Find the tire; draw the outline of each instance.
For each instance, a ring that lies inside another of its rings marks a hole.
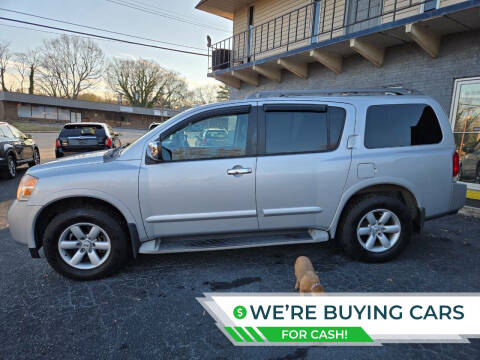
[[[358,199],[348,205],[340,222],[338,231],[340,244],[348,256],[354,259],[367,262],[384,262],[392,259],[399,255],[404,249],[412,237],[413,223],[408,209],[404,203],[393,197],[382,195],[370,195]],[[374,220],[370,215],[374,215]],[[387,221],[381,220],[389,218]]]
[[[38,149],[36,147],[34,150],[34,156],[33,161],[28,163],[28,166],[31,167],[35,166],[36,165],[40,164],[40,154]]]
[[[68,278],[79,280],[91,280],[105,277],[111,274],[125,263],[127,256],[127,245],[129,241],[128,232],[122,225],[122,221],[108,209],[85,207],[66,211],[55,216],[46,228],[43,239],[44,252],[48,262],[55,271]],[[96,240],[85,238],[92,229],[90,225],[100,228]],[[96,258],[100,260],[95,265],[90,256]],[[75,226],[80,228],[82,236],[78,236],[79,233]],[[78,237],[84,237],[83,241],[79,241]],[[79,256],[81,260],[77,263]]]
[[[12,154],[8,154],[10,155],[7,155],[6,162],[7,165],[5,170],[2,175],[3,178],[8,179],[13,179],[15,178],[17,174],[16,167],[16,162],[15,158]]]
[[[465,180],[465,176],[463,170],[463,166],[460,165],[458,177],[458,180],[462,181]]]

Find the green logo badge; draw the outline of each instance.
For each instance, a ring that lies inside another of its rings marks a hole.
[[[243,306],[238,306],[234,308],[233,313],[234,317],[238,319],[242,319],[246,317],[247,313],[247,311],[245,307]]]

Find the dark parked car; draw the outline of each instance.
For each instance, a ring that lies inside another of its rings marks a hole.
[[[459,173],[460,180],[474,181],[480,183],[480,139],[473,147],[469,147],[463,148],[466,154],[460,165],[460,175]]]
[[[28,163],[29,166],[33,166],[40,163],[40,153],[37,145],[30,135],[26,135],[24,134],[13,126],[5,122],[0,122],[0,176],[7,178],[15,178],[16,174],[16,167],[23,164]]]
[[[72,123],[64,125],[56,141],[56,156],[57,158],[78,153],[102,150],[114,148],[120,145],[119,134],[113,131],[113,129],[108,125],[104,123]]]

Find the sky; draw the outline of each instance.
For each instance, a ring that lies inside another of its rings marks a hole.
[[[37,0],[0,0],[0,8],[17,11],[110,30],[157,40],[190,46],[201,49],[184,49],[195,52],[207,52],[207,35],[211,36],[213,42],[220,41],[232,35],[232,21],[195,9],[198,0]],[[94,40],[102,49],[108,58],[116,57],[127,58],[142,58],[154,60],[166,69],[173,70],[185,77],[191,88],[217,82],[207,77],[207,57],[179,53],[103,40]],[[22,52],[41,45],[43,40],[58,37],[61,31],[38,28],[34,26],[0,20],[0,41],[9,41],[11,52]],[[158,46],[175,47],[170,45],[131,38],[73,26],[1,10],[0,16],[71,29],[114,37],[119,37],[129,40],[150,43]],[[117,4],[121,2],[146,7],[150,10],[160,12],[168,17],[141,11]],[[175,17],[201,24],[200,26],[172,19],[169,17]],[[47,32],[27,30],[23,28],[31,28]]]

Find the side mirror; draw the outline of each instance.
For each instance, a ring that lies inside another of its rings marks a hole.
[[[162,149],[161,142],[159,141],[154,141],[156,142],[152,142],[148,143],[147,156],[152,160],[156,162],[158,162],[162,161]]]
[[[117,137],[121,136],[121,133],[117,132],[115,132],[112,134],[116,137]]]
[[[25,139],[32,139],[32,135],[30,134],[25,134]]]
[[[150,142],[148,145],[147,154],[148,158],[155,162],[159,162],[168,161],[172,160],[172,151],[168,149],[165,147],[163,147],[161,141],[153,141],[155,142]]]

